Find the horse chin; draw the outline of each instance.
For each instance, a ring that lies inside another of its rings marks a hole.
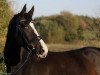
[[[47,52],[43,52],[42,54],[38,54],[36,55],[40,58],[46,58],[48,54]]]

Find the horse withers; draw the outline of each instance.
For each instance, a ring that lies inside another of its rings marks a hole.
[[[7,36],[6,42],[4,50],[4,56],[5,62],[7,69],[7,73],[13,75],[96,75],[95,65],[91,62],[83,55],[79,52],[81,52],[81,50],[76,50],[61,52],[48,52],[48,49],[45,43],[40,36],[35,28],[34,24],[31,22],[34,9],[34,6],[27,14],[26,11],[26,5],[25,5],[20,13],[16,14],[12,19],[9,24]]]

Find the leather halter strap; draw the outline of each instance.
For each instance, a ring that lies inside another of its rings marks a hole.
[[[39,41],[43,38],[41,36],[37,36],[34,38],[33,38],[29,41],[27,38],[25,34],[25,33],[20,26],[19,24],[18,27],[17,27],[20,32],[21,32],[21,36],[22,36],[25,42],[27,47],[26,47],[28,51],[30,50],[34,50],[35,48],[30,44],[31,42],[30,41]]]

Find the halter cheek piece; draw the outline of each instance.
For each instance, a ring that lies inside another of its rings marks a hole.
[[[26,37],[25,33],[22,29],[20,25],[18,25],[17,29],[20,31],[21,35],[23,38],[26,44],[27,51],[31,51],[29,50],[35,51],[35,47],[34,49],[33,45],[30,44],[30,42]],[[36,40],[34,41],[39,41],[43,38],[40,36],[36,36],[36,37],[31,39],[31,41]]]

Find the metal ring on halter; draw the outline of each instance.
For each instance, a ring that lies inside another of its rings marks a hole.
[[[35,49],[30,43],[27,47],[28,50],[34,50]]]

